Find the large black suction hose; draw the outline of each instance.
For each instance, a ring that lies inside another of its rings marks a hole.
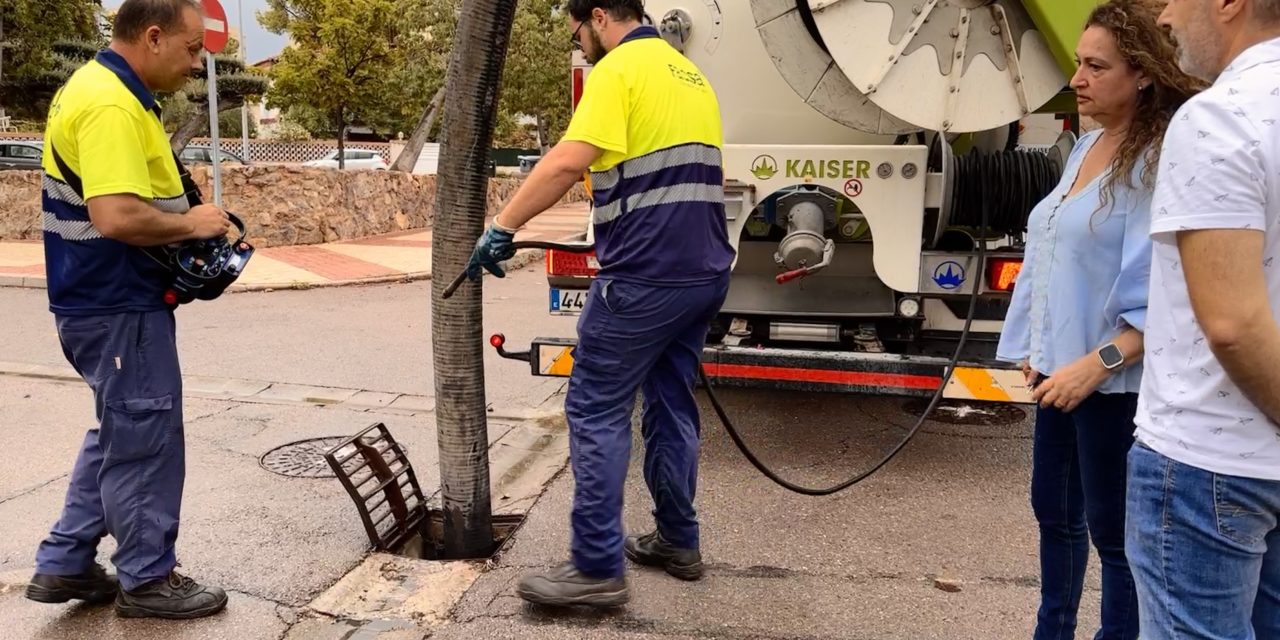
[[[925,411],[906,435],[889,453],[870,469],[832,487],[820,489],[807,488],[785,480],[759,460],[745,443],[718,398],[703,366],[699,366],[699,378],[718,417],[733,442],[752,465],[769,479],[787,490],[804,495],[815,496],[831,495],[857,484],[872,475],[894,458],[914,437],[935,409],[943,397],[945,390],[958,363],[970,332],[978,298],[978,288],[975,282],[965,323],[955,351],[948,364],[941,381]],[[592,251],[593,245],[579,243],[569,244],[540,241],[516,241],[511,244],[516,249],[537,249],[584,253]],[[985,262],[985,241],[980,239],[986,235],[987,207],[981,207],[982,228],[978,244],[978,264]],[[441,296],[447,299],[465,282],[467,275],[465,271],[455,277]]]

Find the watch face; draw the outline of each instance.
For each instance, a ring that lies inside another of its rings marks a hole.
[[[1113,368],[1118,366],[1123,363],[1123,355],[1117,346],[1110,344],[1101,349],[1099,353],[1104,365],[1109,368]]]

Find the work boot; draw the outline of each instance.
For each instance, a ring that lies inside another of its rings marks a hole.
[[[115,598],[119,587],[117,578],[113,575],[108,575],[102,565],[94,564],[90,570],[80,575],[68,576],[60,576],[36,573],[28,585],[25,596],[31,600],[44,603],[65,603],[75,598],[93,604],[100,604],[108,602]]]
[[[191,579],[173,571],[165,578],[149,582],[132,591],[120,590],[115,603],[116,612],[120,617],[131,618],[152,617],[170,619],[189,619],[209,616],[222,610],[227,604],[227,595],[222,589],[200,585]]]
[[[638,564],[664,568],[670,575],[686,581],[695,581],[703,576],[703,566],[700,553],[697,549],[681,549],[673,546],[662,538],[657,530],[642,536],[628,536],[624,543],[624,553],[627,558]]]
[[[616,607],[626,604],[629,600],[629,589],[624,577],[597,579],[586,576],[576,569],[572,563],[567,563],[545,572],[527,575],[521,579],[517,589],[518,595],[525,600],[537,604],[555,606],[584,605],[598,607]]]

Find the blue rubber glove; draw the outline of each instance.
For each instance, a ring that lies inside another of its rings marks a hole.
[[[505,277],[505,272],[499,263],[512,258],[517,251],[511,246],[514,239],[514,231],[505,228],[497,224],[496,219],[477,241],[475,249],[467,267],[467,276],[473,281],[479,281],[483,274],[482,269],[487,270],[497,277]]]

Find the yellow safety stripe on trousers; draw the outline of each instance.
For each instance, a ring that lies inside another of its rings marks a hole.
[[[944,398],[959,400],[972,400],[1030,404],[1034,403],[1031,394],[1031,388],[1027,384],[1021,371],[1006,369],[957,367],[950,379],[944,393]]]

